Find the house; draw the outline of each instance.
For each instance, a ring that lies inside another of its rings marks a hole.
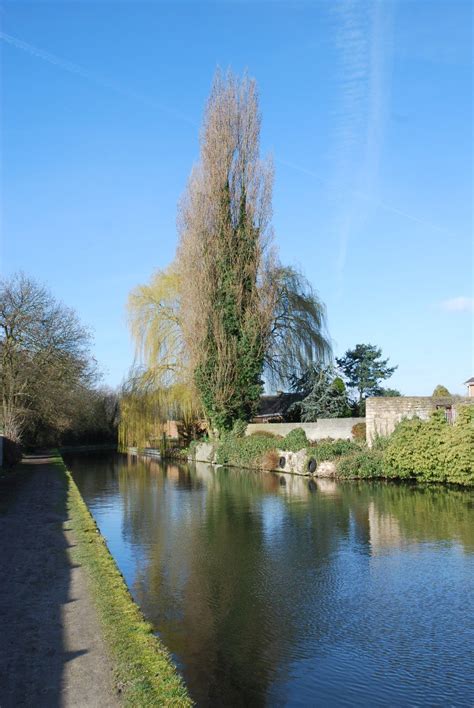
[[[467,385],[467,396],[470,397],[474,397],[474,377],[472,377],[466,381],[464,385]]]
[[[285,393],[281,391],[274,395],[262,395],[260,399],[259,406],[257,413],[252,419],[251,423],[279,423],[294,420],[294,416],[291,415],[290,409],[293,404],[302,400],[303,395],[296,393]]]

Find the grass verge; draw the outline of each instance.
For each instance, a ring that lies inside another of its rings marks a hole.
[[[72,550],[73,559],[82,565],[87,573],[91,595],[97,609],[105,640],[110,652],[116,679],[124,705],[139,708],[150,706],[193,706],[186,688],[174,665],[168,652],[153,632],[152,626],[145,620],[139,608],[134,602],[98,528],[62,458],[58,457],[55,463],[64,479],[67,490],[67,502],[69,514],[69,528],[73,532],[77,545]]]

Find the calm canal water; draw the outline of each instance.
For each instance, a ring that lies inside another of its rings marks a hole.
[[[138,604],[174,657],[195,701],[201,706],[474,706],[473,661],[474,621],[474,492],[369,483],[341,483],[264,473],[133,460],[123,455],[68,456],[67,463]]]

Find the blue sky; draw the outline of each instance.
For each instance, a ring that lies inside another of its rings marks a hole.
[[[176,247],[176,206],[198,154],[202,113],[216,66],[245,70],[258,81],[261,99],[263,153],[272,152],[276,168],[273,223],[282,261],[301,266],[327,305],[329,327],[336,355],[361,342],[377,343],[398,369],[388,384],[408,395],[428,395],[439,382],[454,392],[464,393],[462,382],[474,374],[472,331],[472,3],[454,0],[358,2],[139,2],[16,2],[4,2],[0,10],[2,65],[2,204],[1,271],[7,275],[19,269],[43,281],[95,331],[95,353],[111,385],[120,384],[134,356],[125,319],[125,302],[130,289],[170,262]]]

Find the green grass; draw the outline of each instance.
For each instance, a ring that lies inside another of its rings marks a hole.
[[[117,686],[121,687],[121,697],[124,705],[139,708],[150,706],[189,706],[193,705],[186,688],[173,663],[168,652],[153,632],[153,628],[144,618],[140,610],[133,600],[119,571],[70,473],[65,466],[62,458],[58,457],[55,464],[64,478],[67,489],[67,502],[69,514],[69,527],[75,537],[77,545],[72,550],[73,559],[82,565],[88,576],[90,592],[97,609],[103,630],[103,634],[112,659]]]

